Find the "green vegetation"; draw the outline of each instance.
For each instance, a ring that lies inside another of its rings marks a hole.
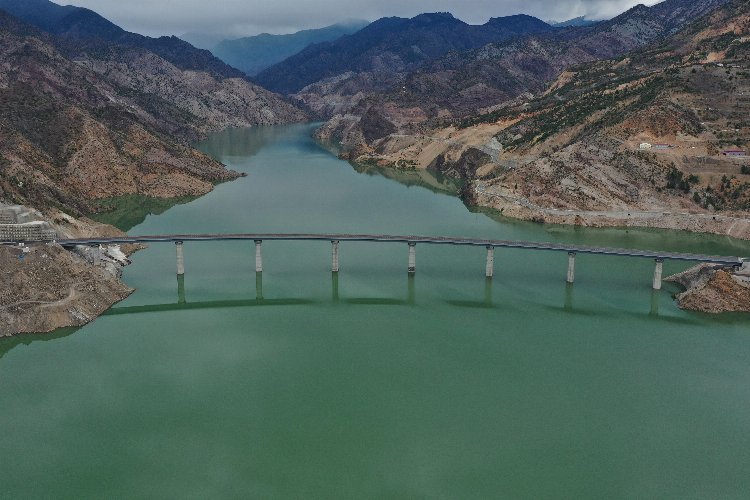
[[[692,186],[699,183],[699,178],[695,175],[690,175],[686,177],[683,172],[672,166],[667,175],[667,180],[666,189],[679,189],[686,193],[690,192]]]

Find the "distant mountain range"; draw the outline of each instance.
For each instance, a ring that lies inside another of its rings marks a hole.
[[[538,19],[524,15],[511,16],[491,19],[484,25],[470,25],[457,19],[448,13],[432,13],[420,15],[410,19],[394,17],[380,19],[354,34],[342,37],[335,41],[317,44],[258,74],[255,80],[263,86],[276,92],[287,94],[298,92],[308,85],[349,72],[376,72],[382,74],[394,74],[413,70],[426,62],[442,56],[451,51],[464,51],[528,34],[548,31],[554,28]]]
[[[359,20],[347,21],[322,28],[305,30],[290,34],[280,35],[262,34],[254,36],[222,41],[210,48],[213,54],[225,62],[241,70],[250,76],[254,76],[265,69],[294,55],[311,45],[324,42],[335,41],[343,36],[352,34],[367,26],[370,22]]]

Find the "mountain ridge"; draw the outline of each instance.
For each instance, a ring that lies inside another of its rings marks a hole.
[[[484,45],[490,41],[507,39],[522,34],[552,30],[550,26],[538,19],[525,15],[508,16],[494,19],[483,25],[473,26],[457,19],[448,13],[424,13],[410,19],[394,17],[381,18],[354,34],[345,36],[334,42],[317,44],[258,74],[254,80],[267,88],[283,94],[295,93],[309,85],[345,72],[386,71],[393,73],[415,68],[426,61],[443,55],[450,50],[466,50]]]

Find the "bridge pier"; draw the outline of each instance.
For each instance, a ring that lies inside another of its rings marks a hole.
[[[662,286],[662,281],[663,265],[664,259],[656,259],[655,262],[656,262],[653,279],[653,290],[661,290]]]
[[[576,252],[568,252],[568,266],[567,277],[566,281],[570,284],[573,284],[575,280],[575,266]]]
[[[99,267],[101,264],[101,246],[99,245],[92,245],[91,247],[93,251],[92,259],[93,263],[94,266]]]
[[[414,274],[416,271],[416,243],[412,242],[408,243],[409,248],[408,271],[409,274]]]
[[[339,273],[339,241],[334,240],[332,243],[332,273]]]
[[[408,276],[407,291],[407,304],[414,305],[416,301],[415,279],[415,275],[411,272]]]
[[[257,274],[263,271],[262,256],[261,248],[262,240],[255,240],[255,269]]]
[[[487,246],[486,270],[486,278],[492,278],[494,273],[494,246]]]
[[[176,253],[176,260],[177,276],[181,276],[185,274],[184,260],[183,247],[183,241],[175,241]]]

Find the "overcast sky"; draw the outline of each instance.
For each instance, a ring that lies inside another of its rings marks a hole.
[[[583,15],[592,20],[612,17],[639,3],[654,4],[657,0],[551,0],[167,0],[52,0],[57,3],[87,7],[99,13],[127,30],[153,36],[167,34],[179,35],[188,32],[239,36],[263,33],[290,33],[301,29],[325,26],[348,18],[372,20],[387,16],[411,17],[422,12],[448,11],[458,18],[472,24],[482,24],[492,17],[523,13],[530,14],[545,20],[563,20]]]

